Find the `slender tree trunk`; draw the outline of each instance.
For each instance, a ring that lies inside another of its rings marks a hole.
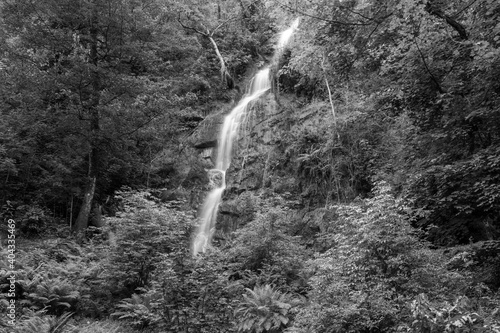
[[[98,174],[99,144],[100,125],[99,122],[99,97],[100,83],[98,69],[98,55],[97,51],[98,43],[98,12],[96,3],[94,1],[92,13],[90,32],[90,41],[91,39],[90,52],[91,81],[92,93],[87,107],[90,118],[90,145],[89,168],[87,182],[83,202],[73,228],[77,232],[81,232],[87,228],[95,192]]]
[[[335,128],[337,128],[337,122],[335,110],[334,106],[333,101],[332,95],[328,80],[325,74],[325,84],[327,88],[329,99],[330,104],[331,106],[332,114],[334,122]]]
[[[223,58],[213,37],[209,36],[208,37],[214,48],[216,54],[220,62],[220,71],[222,76],[224,76],[224,75],[227,71],[224,59]]]
[[[95,193],[96,177],[92,177],[88,179],[87,187],[85,191],[84,199],[77,218],[74,225],[74,230],[77,232],[83,231],[87,228],[89,216],[91,211],[93,198]]]
[[[92,205],[91,216],[89,220],[89,224],[97,228],[101,228],[104,226],[104,222],[102,218],[102,206],[99,204],[95,203]]]
[[[324,76],[324,78],[325,84],[328,92],[329,100],[332,112],[333,120],[336,133],[338,138],[339,138],[339,134],[337,128],[337,119],[331,91],[327,75],[326,69],[324,65],[325,60],[325,56],[324,54],[321,65]]]
[[[227,68],[224,59],[221,54],[215,41],[212,36],[208,35],[207,36],[208,40],[209,39],[213,46],[216,54],[220,62],[220,67],[221,77],[222,81],[226,83],[228,87],[228,88],[232,89],[234,87],[234,83],[232,78],[227,70]]]
[[[72,194],[71,198],[70,209],[70,217],[69,215],[70,221],[70,227],[72,230],[73,226],[73,210],[74,198]]]
[[[217,26],[212,32],[201,24],[205,31],[202,31],[192,26],[185,25],[182,21],[180,14],[178,20],[178,21],[182,27],[186,29],[191,30],[209,39],[213,46],[216,54],[220,62],[220,69],[222,82],[226,84],[229,89],[234,89],[234,81],[228,71],[223,57],[220,52],[216,42],[213,38],[213,34],[221,27],[225,24],[234,18],[229,19],[222,23]]]

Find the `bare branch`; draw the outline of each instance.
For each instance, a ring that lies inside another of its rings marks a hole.
[[[339,6],[340,8],[344,9],[349,12],[353,14],[357,15],[367,20],[373,20],[373,18],[368,17],[347,7],[348,6]]]
[[[327,19],[313,15],[300,11],[290,7],[285,4],[281,4],[281,7],[293,12],[296,13],[315,19],[333,24],[341,25],[356,26],[365,26],[370,25],[373,23],[371,22],[367,23],[355,22],[346,22],[334,20]]]
[[[203,32],[193,27],[189,26],[186,25],[182,22],[180,12],[179,14],[178,21],[181,26],[185,29],[193,31],[199,34],[208,38],[209,36],[209,34]]]
[[[354,14],[359,15],[367,21],[361,22],[350,22],[334,20],[324,18],[309,14],[309,13],[299,11],[285,4],[281,4],[281,8],[282,7],[286,9],[314,19],[338,25],[359,26],[368,26],[374,23],[379,24],[383,22],[386,19],[393,15],[393,13],[389,13],[386,15],[379,18],[375,17],[371,17],[365,16],[357,12],[351,10],[345,7],[341,7],[347,10]]]
[[[178,21],[181,26],[186,29],[191,30],[209,39],[219,60],[220,66],[221,80],[227,84],[228,88],[232,89],[234,86],[233,80],[227,68],[224,58],[220,52],[216,42],[213,38],[214,32],[225,24],[235,19],[234,17],[227,20],[219,24],[212,32],[202,24],[201,25],[207,32],[205,33],[193,27],[185,25],[182,21],[179,13]]]
[[[236,19],[237,19],[237,16],[230,18],[221,23],[215,28],[213,30],[211,34],[209,35],[213,36],[216,31],[227,23]]]

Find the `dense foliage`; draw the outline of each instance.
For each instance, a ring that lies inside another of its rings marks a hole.
[[[301,333],[386,332],[500,332],[500,2],[492,0],[453,1],[371,0],[220,0],[216,1],[180,0],[0,0],[0,219],[0,293],[0,330],[7,325],[6,307],[15,300],[18,332],[47,332],[197,332]],[[256,103],[245,121],[232,164],[225,175],[227,183],[210,251],[193,257],[189,247],[197,222],[197,209],[210,185],[205,172],[211,168],[220,120],[240,97],[256,69],[267,63],[272,64],[273,91]],[[276,35],[298,16],[301,22],[288,48],[273,58]],[[7,235],[16,235],[15,270],[9,268]],[[9,273],[16,275],[15,296],[10,295]],[[17,222],[15,231],[7,231],[9,218]]]
[[[444,3],[440,1],[415,2],[411,1],[334,1],[330,2],[312,1],[307,5],[299,3],[295,8],[282,3],[284,8],[304,15],[304,25],[312,27],[297,37],[301,40],[292,51],[280,74],[284,88],[306,96],[326,96],[328,81],[334,88],[337,106],[347,105],[347,110],[340,109],[333,113],[332,128],[322,127],[316,134],[322,139],[315,144],[306,132],[298,140],[309,140],[308,147],[300,148],[301,157],[298,170],[308,177],[313,176],[326,184],[335,183],[344,191],[353,185],[358,188],[353,194],[366,192],[366,186],[359,186],[367,178],[384,179],[405,190],[410,200],[427,214],[415,224],[423,228],[437,227],[432,239],[439,244],[452,244],[498,237],[498,170],[497,165],[499,137],[499,101],[497,77],[500,69],[499,4],[493,1]],[[343,117],[355,117],[355,126],[363,130],[346,128]],[[330,197],[343,199],[347,195],[337,190]],[[370,99],[376,105],[359,110],[358,105],[365,106]],[[357,100],[348,102],[346,90]],[[331,168],[340,170],[331,174]]]
[[[173,172],[171,162],[158,159],[164,150],[182,153],[182,140],[204,116],[213,101],[231,97],[220,83],[215,53],[205,39],[180,25],[178,21],[185,8],[183,3],[155,1],[144,3],[125,1],[81,1],[75,4],[71,1],[41,1],[34,4],[28,1],[2,1],[0,91],[2,140],[0,144],[2,189],[2,205],[8,202],[38,204],[54,211],[55,215],[71,221],[80,207],[89,206],[86,196],[90,195],[94,205],[103,205],[121,185],[165,186],[164,178]],[[265,26],[260,24],[259,31],[250,32],[237,20],[242,14],[240,6],[236,3],[232,13],[225,13],[223,19],[232,19],[218,30],[220,37],[219,48],[227,60],[229,69],[240,76],[253,54],[233,44],[235,40],[257,50],[261,47]],[[206,21],[211,21],[217,12],[207,12]]]

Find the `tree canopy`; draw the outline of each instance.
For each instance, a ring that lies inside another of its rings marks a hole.
[[[0,233],[0,310],[16,303],[16,328],[20,333],[151,332],[341,333],[346,332],[499,332],[500,223],[500,3],[495,0],[329,0],[75,0],[0,0]],[[226,184],[212,233],[213,249],[193,256],[189,248],[199,217],[197,211],[211,186],[207,172],[214,168],[219,128],[225,116],[243,98],[255,72],[269,64],[273,88],[249,105],[234,146],[231,165],[223,175]],[[280,34],[298,19],[300,23],[287,47],[276,50]],[[11,325],[2,316],[0,326]]]

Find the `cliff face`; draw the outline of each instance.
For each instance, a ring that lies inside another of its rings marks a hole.
[[[288,147],[290,140],[304,130],[314,132],[320,122],[330,121],[327,108],[305,108],[297,101],[288,96],[280,96],[279,100],[273,92],[269,92],[257,101],[246,115],[245,121],[241,124],[238,139],[234,146],[231,165],[226,174],[226,189],[219,209],[217,228],[219,235],[234,231],[252,220],[256,212],[262,209],[257,206],[264,204],[274,206],[286,207],[290,219],[296,227],[296,233],[308,234],[316,232],[325,216],[325,209],[305,204],[302,195],[301,181],[297,178],[294,152]],[[203,163],[206,169],[213,168],[217,152],[217,140],[224,117],[229,111],[224,109],[204,119],[190,138],[191,145],[196,152],[198,163]]]
[[[272,196],[275,192],[276,182],[274,178],[276,172],[274,163],[280,158],[279,145],[280,138],[284,133],[284,126],[281,120],[284,113],[277,103],[273,94],[269,93],[264,96],[250,109],[244,122],[241,126],[237,144],[233,150],[232,162],[226,176],[227,188],[224,197],[224,201],[219,210],[219,225],[225,230],[234,230],[250,220],[255,210],[253,197],[265,195]],[[286,175],[291,183],[295,183],[292,175]]]

